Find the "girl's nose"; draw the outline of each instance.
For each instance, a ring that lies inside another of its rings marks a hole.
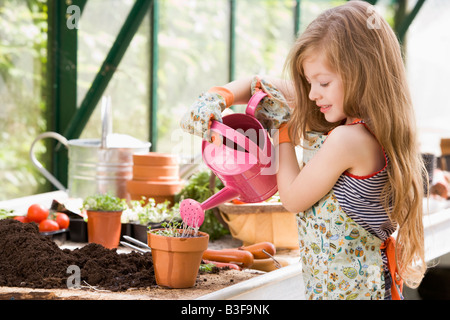
[[[313,101],[315,101],[319,99],[320,98],[320,94],[317,89],[316,89],[314,85],[311,85],[311,88],[309,94],[309,99]]]

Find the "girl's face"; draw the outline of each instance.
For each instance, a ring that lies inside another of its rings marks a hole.
[[[303,70],[307,80],[311,87],[309,95],[309,99],[315,102],[317,107],[324,115],[327,122],[334,123],[346,119],[347,117],[344,112],[343,101],[344,103],[344,89],[342,80],[339,75],[328,68],[322,55],[317,56],[306,59],[303,64]]]

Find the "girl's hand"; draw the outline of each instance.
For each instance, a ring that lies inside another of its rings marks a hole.
[[[282,124],[287,123],[291,115],[291,110],[284,95],[288,93],[285,87],[282,93],[282,88],[278,88],[278,86],[286,87],[288,84],[282,85],[282,81],[275,79],[274,80],[278,82],[276,88],[271,80],[257,76],[252,78],[251,91],[252,95],[261,90],[268,94],[259,104],[255,111],[255,117],[260,121],[264,128],[270,132],[273,129],[278,129]]]
[[[180,125],[183,130],[189,133],[197,135],[209,142],[213,142],[210,130],[212,120],[223,122],[221,113],[235,102],[238,104],[246,104],[249,100],[251,96],[259,90],[266,92],[268,96],[262,99],[255,111],[255,116],[270,133],[272,129],[278,129],[281,125],[289,120],[292,111],[288,105],[285,97],[292,94],[291,83],[279,79],[263,77],[254,76],[233,81],[221,87],[213,87],[207,93],[203,93],[184,115],[180,121]]]
[[[214,120],[222,122],[221,112],[233,103],[233,94],[227,89],[219,87],[214,87],[207,92],[200,95],[197,101],[194,102],[189,109],[183,116],[180,122],[180,125],[183,130],[191,134],[194,134],[209,142],[212,142],[210,128],[212,121]]]

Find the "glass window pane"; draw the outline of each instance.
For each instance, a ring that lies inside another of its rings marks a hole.
[[[111,97],[113,121],[112,128],[113,132],[129,135],[144,141],[148,141],[149,131],[149,72],[150,68],[149,49],[149,15],[148,13],[132,40],[103,95]],[[80,22],[78,54],[78,105],[80,105],[94,78],[112,46],[134,2],[130,0],[126,1],[96,0],[98,1],[88,1],[85,8]],[[81,138],[99,138],[101,134],[101,99],[82,133]]]
[[[160,1],[159,50],[158,89],[158,151],[184,154],[188,156],[192,156],[200,152],[201,140],[181,131],[179,124],[182,115],[196,99],[200,93],[206,91],[212,86],[224,84],[228,81],[229,2],[225,0],[193,0],[189,1],[179,0]]]
[[[47,5],[41,1],[0,1],[0,182],[0,201],[46,191],[49,186],[45,179],[32,165],[29,156],[29,149],[34,139],[46,129],[45,113],[46,109],[44,89],[45,85],[47,42]],[[50,159],[46,155],[46,149],[44,143],[38,143],[35,149],[37,158],[44,164]]]

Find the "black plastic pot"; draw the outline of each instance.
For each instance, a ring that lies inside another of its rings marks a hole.
[[[67,239],[68,229],[62,229],[58,230],[49,232],[40,232],[40,234],[49,238],[56,242],[59,245],[63,244]]]
[[[147,243],[147,233],[148,227],[147,225],[135,224],[131,224],[133,229],[133,238],[134,238],[142,242]]]
[[[77,242],[88,242],[88,238],[87,223],[82,219],[72,219],[71,217],[70,222],[68,230],[69,228],[69,237],[70,241]]]
[[[134,237],[133,226],[133,224],[129,223],[122,223],[121,232],[121,240],[125,240],[126,239],[123,239],[124,234],[126,236]]]
[[[150,223],[146,225],[144,225],[136,223],[131,224],[133,229],[133,237],[138,240],[142,242],[147,243],[147,233],[149,225],[152,229],[157,229],[162,227],[162,222],[160,223]]]

